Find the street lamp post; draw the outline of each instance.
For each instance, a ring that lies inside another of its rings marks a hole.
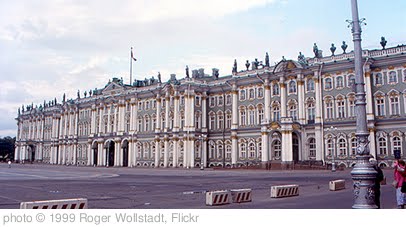
[[[362,61],[361,36],[361,24],[365,19],[359,20],[358,11],[357,0],[351,0],[352,16],[352,21],[349,21],[352,27],[352,31],[354,46],[354,58],[355,74],[356,96],[356,127],[357,149],[357,156],[356,154],[357,161],[351,173],[353,181],[354,195],[354,204],[351,208],[364,209],[376,209],[377,207],[375,203],[375,189],[374,185],[377,173],[374,169],[372,164],[368,161],[371,157],[369,149],[369,142],[368,138],[369,134],[367,127],[366,112],[366,103],[364,87],[364,79]]]
[[[199,138],[201,142],[200,147],[200,170],[204,170],[204,166],[203,151],[203,135],[199,135]]]
[[[335,159],[335,152],[336,154],[335,149],[336,149],[334,141],[332,136],[330,135],[329,134],[329,139],[331,140],[333,148],[332,151],[332,167],[331,171],[334,172],[336,172]],[[329,132],[333,132],[332,133],[336,131],[337,129],[337,127],[330,126],[332,127],[325,129],[325,131]]]

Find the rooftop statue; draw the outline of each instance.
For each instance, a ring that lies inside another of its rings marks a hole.
[[[315,58],[318,58],[319,56],[319,50],[316,43],[314,43],[313,50],[313,52],[315,56]]]
[[[92,90],[90,88],[89,93],[89,97],[92,96]]]
[[[250,65],[249,60],[246,60],[246,64],[245,65],[248,72]]]
[[[341,47],[343,51],[344,55],[346,52],[346,50],[348,46],[345,42],[346,41],[342,41],[342,43]]]
[[[159,83],[163,82],[161,80],[161,75],[159,71],[157,76],[158,78],[158,83]]]
[[[57,100],[55,96],[54,100],[55,106],[57,104]]]
[[[385,49],[385,47],[387,43],[386,39],[384,39],[386,38],[382,36],[381,38],[381,42],[380,43],[382,47],[382,49]]]
[[[332,43],[330,49],[330,50],[332,54],[333,57],[334,55],[334,51],[335,53],[336,47],[335,48],[334,43]]]
[[[87,91],[85,89],[84,94],[85,99],[87,96]]]
[[[24,109],[24,105],[22,105],[22,112],[26,111]]]
[[[259,63],[258,59],[256,57],[255,60],[252,64],[252,70],[254,70],[258,69]]]
[[[300,52],[299,51],[298,60],[299,64],[303,65],[307,65],[308,64],[307,60],[306,60],[304,55]]]
[[[265,61],[265,65],[266,67],[270,67],[269,61],[269,57],[268,52],[266,52]]]
[[[232,73],[237,73],[237,62],[235,58],[234,63],[232,70]]]
[[[62,102],[65,103],[65,99],[66,97],[65,93],[63,94],[63,98]]]
[[[77,94],[77,98],[80,99],[80,91],[78,89]]]
[[[18,115],[20,115],[20,108],[18,108]]]
[[[187,64],[185,70],[186,74],[186,78],[189,78],[189,69]]]

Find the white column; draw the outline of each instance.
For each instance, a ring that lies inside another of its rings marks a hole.
[[[96,132],[96,124],[97,126],[96,119],[96,112],[97,110],[95,105],[92,105],[91,112],[91,130],[90,134],[93,134],[93,136]]]
[[[180,118],[179,109],[179,95],[178,91],[175,91],[174,102],[174,119],[173,132],[178,132],[179,130],[179,126],[180,126],[179,122]],[[185,102],[185,110],[187,106]],[[187,114],[188,113],[185,113],[185,119]]]
[[[205,92],[203,92],[203,94],[201,98],[202,104],[202,113],[201,122],[202,132],[207,132],[207,104],[206,106],[207,102],[207,93]]]
[[[77,145],[78,147],[77,143],[76,143],[72,145],[73,147],[73,154],[72,152],[73,158],[73,165],[76,165],[77,163],[77,155],[78,157],[77,150]]]
[[[175,138],[173,138],[173,168],[174,168],[178,167],[178,163],[179,151],[179,138],[177,137]]]
[[[120,100],[119,103],[119,111],[118,132],[122,134],[124,132],[125,124],[125,119],[124,121],[125,115],[125,108],[126,108],[125,104],[125,100]]]
[[[165,106],[165,132],[168,131],[170,123],[169,115],[170,105],[170,97],[168,91],[165,98],[166,105]]]
[[[169,138],[166,136],[165,135],[164,142],[164,166],[162,167],[166,168],[168,167],[169,155]]]
[[[103,106],[105,105],[101,103],[99,109],[99,120],[98,124],[99,130],[99,134],[100,134],[104,133],[103,125],[103,121],[104,109],[107,107]]]
[[[100,166],[105,166],[105,156],[103,146],[103,142],[99,141],[98,142],[98,160],[97,158],[98,162],[97,165]]]
[[[375,117],[373,110],[373,98],[371,80],[371,70],[369,66],[364,69],[365,81],[366,100],[367,119],[367,121],[373,121]]]
[[[156,125],[155,132],[158,133],[160,132],[161,126],[161,106],[162,104],[161,99],[159,93],[156,98],[157,105],[156,108]]]
[[[298,96],[298,113],[299,121],[301,124],[305,124],[305,118],[306,120],[305,113],[304,102],[305,104],[304,96],[304,79],[302,74],[300,74],[297,76]]]
[[[232,152],[231,156],[232,160],[232,164],[235,165],[237,163],[238,157],[238,143],[237,139],[238,139],[237,135],[238,123],[238,90],[235,84],[233,84],[232,95],[232,129],[231,133],[232,145]]]
[[[271,102],[271,91],[269,83],[269,79],[265,79],[264,87],[265,91],[264,106],[265,122],[270,122],[271,120],[271,106],[270,108]]]
[[[281,77],[280,80],[281,99],[281,118],[286,117],[287,115],[287,111],[286,113],[287,107],[287,94],[285,82],[283,77]]]
[[[289,162],[293,161],[292,140],[292,133],[293,132],[285,130],[287,131],[282,131],[282,162]]]
[[[87,166],[91,166],[94,161],[94,153],[92,148],[92,144],[91,141],[88,141],[87,152]]]
[[[160,151],[161,146],[159,138],[156,138],[155,141],[155,161],[154,159],[155,164],[155,168],[158,168],[159,167]]]
[[[269,157],[270,150],[269,149],[269,138],[267,130],[266,132],[266,127],[264,127],[261,131],[261,135],[262,155],[261,161],[264,162],[266,162],[270,160]]]
[[[377,148],[376,143],[375,128],[370,128],[369,131],[369,135],[370,133],[369,137],[370,145],[369,144],[371,153],[373,155],[375,159],[378,157],[378,149],[377,151],[376,146]],[[351,146],[350,147],[351,149]]]

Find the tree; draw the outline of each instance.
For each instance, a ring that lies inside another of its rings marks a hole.
[[[14,137],[6,136],[8,137],[0,138],[0,161],[14,160],[14,153],[16,137]]]

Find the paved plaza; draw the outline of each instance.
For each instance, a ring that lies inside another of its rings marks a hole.
[[[9,169],[7,164],[0,163],[0,209],[18,209],[20,202],[28,201],[75,198],[88,198],[89,208],[94,209],[116,208],[123,209],[211,209],[215,208],[228,209],[250,209],[254,208],[267,209],[350,209],[353,204],[353,193],[350,169],[342,171],[333,172],[326,170],[308,170],[280,171],[248,170],[178,169],[126,168],[86,167],[27,164],[14,164]],[[252,202],[219,206],[205,206],[205,192],[211,190],[238,189],[252,188]],[[396,207],[395,196],[395,191],[390,184],[393,178],[393,169],[385,169],[384,173],[389,184],[382,186],[381,204],[383,209],[392,209]],[[270,192],[271,186],[288,184],[299,184],[299,196],[284,198],[270,198]],[[328,184],[330,180],[346,179],[346,189],[338,191],[329,191]]]

